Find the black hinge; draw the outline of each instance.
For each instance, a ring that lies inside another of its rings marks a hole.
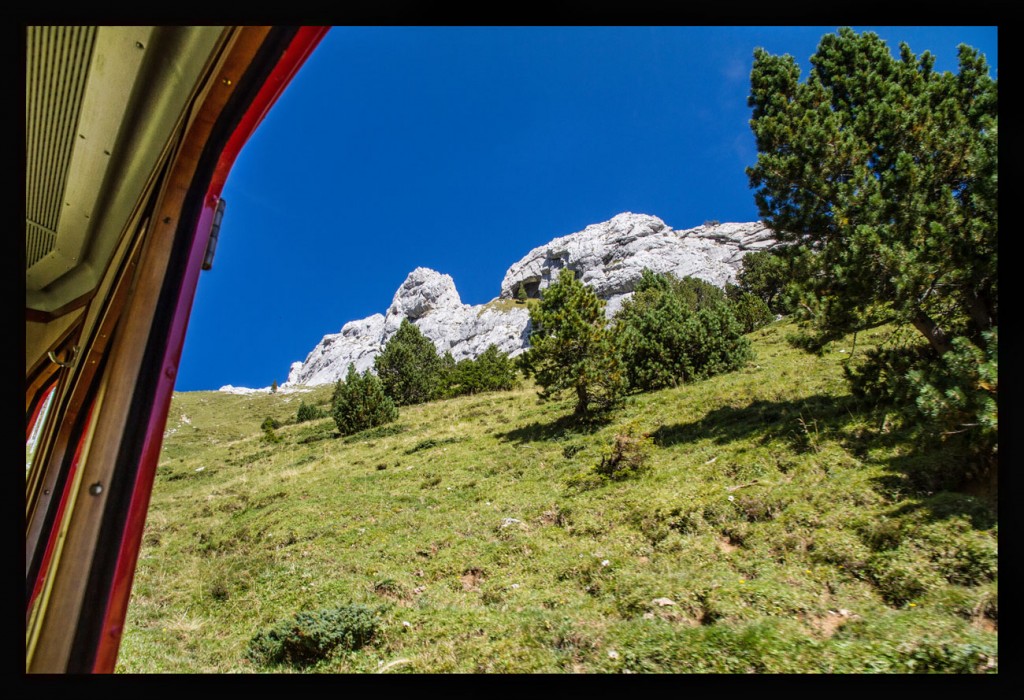
[[[218,202],[211,226],[209,239],[202,266],[202,270],[211,270],[222,220],[226,204],[226,200],[222,198]]]

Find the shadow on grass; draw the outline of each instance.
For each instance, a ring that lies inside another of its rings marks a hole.
[[[922,439],[921,429],[911,421],[896,421],[890,427],[888,418],[897,414],[896,407],[866,408],[851,396],[814,395],[800,400],[774,402],[759,400],[742,407],[727,406],[711,411],[698,421],[661,426],[650,435],[661,448],[712,438],[718,445],[752,439],[763,444],[773,440],[784,440],[798,453],[816,449],[826,441],[836,443],[858,459],[865,460],[873,449],[893,454],[883,460],[885,473],[873,478],[876,489],[891,499],[901,502],[899,513],[924,509],[928,519],[940,520],[959,515],[968,517],[975,527],[986,528],[995,523],[995,485],[989,485],[984,494],[975,494],[979,480],[995,481],[991,473],[983,472],[980,478],[969,450],[953,444]]]
[[[878,488],[897,498],[908,497],[915,500],[904,503],[900,512],[919,509],[927,509],[929,519],[943,519],[958,515],[966,516],[977,528],[989,528],[995,523],[998,509],[998,467],[994,462],[988,463],[979,455],[963,445],[944,443],[915,431],[905,442],[907,450],[887,460],[887,473],[874,479]]]
[[[612,414],[593,414],[581,417],[573,414],[569,414],[547,423],[538,421],[503,433],[496,434],[497,438],[504,441],[520,443],[521,444],[539,441],[556,441],[574,435],[591,434],[606,426],[612,422],[613,418]]]
[[[659,446],[664,447],[692,442],[701,439],[712,438],[719,444],[759,437],[763,441],[780,438],[790,441],[796,449],[802,451],[813,446],[813,441],[827,438],[832,439],[855,417],[856,406],[852,396],[836,397],[825,395],[815,395],[804,399],[776,402],[757,400],[743,407],[726,406],[709,412],[701,419],[693,422],[661,426],[651,434]]]

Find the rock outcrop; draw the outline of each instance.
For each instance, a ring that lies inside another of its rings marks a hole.
[[[338,334],[326,335],[303,362],[293,363],[284,387],[333,383],[345,375],[349,363],[353,363],[359,372],[372,368],[374,359],[399,328],[403,319],[407,319],[416,325],[423,334],[432,341],[440,354],[450,351],[456,361],[477,356],[494,343],[502,352],[515,356],[526,348],[529,317],[527,308],[496,304],[474,305],[463,304],[451,277],[421,266],[412,271],[396,292],[386,315],[376,314],[364,319],[347,323]]]
[[[513,298],[524,285],[529,297],[539,297],[541,291],[556,280],[562,269],[570,269],[608,303],[606,311],[610,318],[633,289],[645,267],[656,273],[674,273],[677,277],[694,276],[721,287],[734,281],[743,257],[747,252],[769,248],[775,244],[773,232],[760,223],[741,223],[709,224],[682,231],[675,231],[657,217],[623,212],[606,222],[588,226],[583,231],[555,239],[531,251],[507,271],[501,286],[501,298]]]
[[[339,333],[325,336],[304,361],[293,363],[283,389],[332,383],[345,376],[349,362],[360,372],[372,368],[374,359],[406,317],[434,344],[439,353],[451,352],[456,360],[476,357],[492,344],[508,355],[517,355],[528,347],[529,315],[526,307],[514,303],[520,287],[524,287],[529,297],[537,298],[565,267],[571,270],[609,303],[605,310],[609,318],[631,294],[645,267],[659,273],[698,277],[719,286],[735,281],[743,256],[752,251],[770,248],[776,243],[772,232],[760,223],[713,223],[677,232],[656,217],[628,212],[536,248],[507,270],[497,299],[484,305],[464,305],[451,277],[423,267],[413,270],[396,292],[387,312],[345,324]]]

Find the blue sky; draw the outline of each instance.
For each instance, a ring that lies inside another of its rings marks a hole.
[[[325,334],[337,333],[346,322],[386,311],[396,289],[414,267],[426,266],[452,276],[464,303],[479,304],[496,297],[505,270],[536,246],[626,211],[656,215],[678,230],[709,221],[752,221],[759,218],[744,170],[757,159],[746,103],[754,47],[797,57],[805,75],[820,37],[837,27],[702,27],[336,27],[330,30],[241,152],[223,192],[227,206],[213,269],[201,274],[176,385],[177,391],[210,390],[226,384],[259,388],[285,381],[291,363],[305,358]],[[895,53],[902,40],[916,53],[931,50],[939,70],[956,70],[956,46],[963,42],[982,50],[997,77],[996,27],[854,27],[878,33]]]

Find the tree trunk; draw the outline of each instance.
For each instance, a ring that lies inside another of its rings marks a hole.
[[[976,341],[979,345],[984,346],[984,340],[982,333],[991,329],[993,325],[993,315],[990,302],[988,295],[981,296],[971,291],[967,292],[968,310],[969,314],[977,336]]]
[[[583,384],[577,384],[575,388],[576,390],[578,403],[575,409],[575,414],[582,415],[586,413],[589,405],[589,397],[587,387]]]
[[[952,349],[952,345],[945,331],[932,320],[927,314],[922,311],[918,311],[917,315],[912,319],[912,323],[917,330],[923,334],[937,354],[941,356]]]

